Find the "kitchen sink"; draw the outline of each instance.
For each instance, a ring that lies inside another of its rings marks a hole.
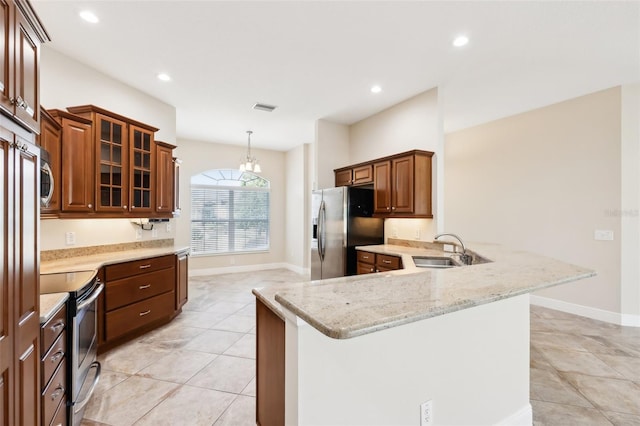
[[[413,256],[414,263],[416,267],[425,268],[450,268],[460,266],[459,264],[449,257],[423,256]]]

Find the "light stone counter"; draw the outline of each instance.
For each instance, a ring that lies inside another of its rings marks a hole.
[[[45,294],[40,296],[40,324],[43,324],[49,320],[57,311],[61,307],[62,307],[69,297],[69,293],[53,293],[51,294]]]
[[[489,244],[472,244],[467,248],[492,261],[488,263],[445,269],[429,269],[415,268],[411,255],[446,255],[443,251],[397,246],[365,246],[360,249],[401,256],[406,269],[390,272],[346,277],[284,285],[275,289],[255,289],[253,293],[283,319],[282,306],[327,336],[338,339],[346,339],[405,324],[532,292],[544,288],[594,276],[595,272],[591,270],[527,252],[510,250],[502,246]]]
[[[175,254],[189,250],[189,246],[173,246],[149,248],[139,248],[130,250],[116,251],[94,254],[83,256],[78,256],[61,259],[46,261],[41,261],[40,270],[40,274],[46,274],[66,272],[89,271],[93,270],[96,271],[106,265],[119,263],[166,255]]]

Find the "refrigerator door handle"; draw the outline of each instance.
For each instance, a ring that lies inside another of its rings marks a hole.
[[[325,252],[324,242],[325,222],[326,211],[325,208],[325,202],[321,201],[318,214],[318,251],[321,262],[324,260]]]

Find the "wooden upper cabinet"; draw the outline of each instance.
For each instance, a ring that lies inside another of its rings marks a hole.
[[[42,43],[49,41],[49,36],[26,0],[0,0],[0,65],[0,106],[4,111],[15,118],[22,126],[35,133],[40,133],[39,76],[40,47]]]
[[[2,37],[0,47],[0,108],[12,115],[15,109],[13,101],[13,79],[12,75],[14,71],[13,64],[14,38],[12,21],[13,23],[14,6],[12,1],[8,0],[0,0],[0,36]]]
[[[348,169],[335,171],[335,185],[336,187],[343,186],[347,186],[351,185],[352,181],[352,169],[350,168]]]
[[[97,170],[96,193],[96,212],[103,212],[114,211],[118,213],[128,210],[129,206],[128,170],[127,163],[129,152],[127,125],[124,121],[96,113],[94,117],[94,143],[96,147],[96,166]]]
[[[412,151],[407,153],[399,154],[374,164],[374,214],[378,216],[391,217],[413,217],[432,218],[432,170],[431,161],[433,153],[425,151]]]
[[[352,166],[347,168],[337,169],[334,170],[335,178],[335,185],[336,187],[368,184],[373,182],[373,168],[372,164],[364,164],[366,165]]]
[[[51,177],[53,181],[53,194],[50,199],[48,205],[41,205],[41,216],[45,217],[50,216],[54,216],[60,211],[61,207],[61,136],[62,128],[60,123],[43,108],[40,108],[41,120],[41,130],[40,134],[37,138],[37,143],[47,154],[42,153],[43,156],[48,154],[48,160],[51,170]]]
[[[85,105],[66,108],[70,112],[91,120],[93,124],[93,145],[95,149],[95,173],[96,213],[103,217],[152,217],[155,212],[155,170],[156,164],[154,134],[159,129],[93,105]]]
[[[35,31],[27,21],[20,9],[16,7],[15,58],[15,99],[16,105],[15,116],[34,132],[38,133],[40,128],[39,99],[39,72],[40,49],[41,43],[37,36]]]
[[[61,126],[60,150],[61,156],[60,173],[61,179],[57,185],[60,191],[61,203],[60,212],[71,212],[86,213],[94,211],[94,192],[93,188],[95,171],[91,130],[91,121],[61,110],[48,110],[48,112]]]
[[[174,202],[174,170],[173,150],[175,146],[158,141],[156,143],[156,195],[155,208],[157,213],[169,213],[173,212],[175,203]]]
[[[180,159],[173,157],[173,169],[174,167],[173,176],[173,186],[174,190],[173,197],[173,216],[179,216],[181,212],[180,195],[180,171],[182,162]]]
[[[384,161],[378,162],[373,165],[374,175],[374,214],[386,214],[391,212],[391,161],[388,160]]]
[[[405,157],[395,158],[391,161],[392,178],[391,189],[392,187],[391,198],[391,207],[392,213],[414,213],[414,156],[410,155]]]
[[[148,130],[137,126],[129,125],[130,145],[130,195],[131,211],[135,211],[135,213],[151,213],[154,211],[155,195],[155,153],[154,132]]]

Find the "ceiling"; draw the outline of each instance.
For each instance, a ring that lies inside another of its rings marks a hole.
[[[621,84],[640,80],[640,1],[465,2],[437,1],[121,1],[31,0],[53,41],[47,46],[176,107],[178,138],[246,145],[246,130],[253,130],[252,146],[284,150],[315,140],[315,123],[319,118],[349,125],[428,89],[439,86],[445,133]],[[78,18],[78,13],[89,8],[101,21],[92,25]],[[471,39],[463,48],[452,47],[452,39],[463,32]],[[251,109],[256,101],[277,106],[271,113]],[[173,77],[170,82],[161,82],[155,77],[162,71]],[[383,89],[376,95],[369,90],[375,83]]]

